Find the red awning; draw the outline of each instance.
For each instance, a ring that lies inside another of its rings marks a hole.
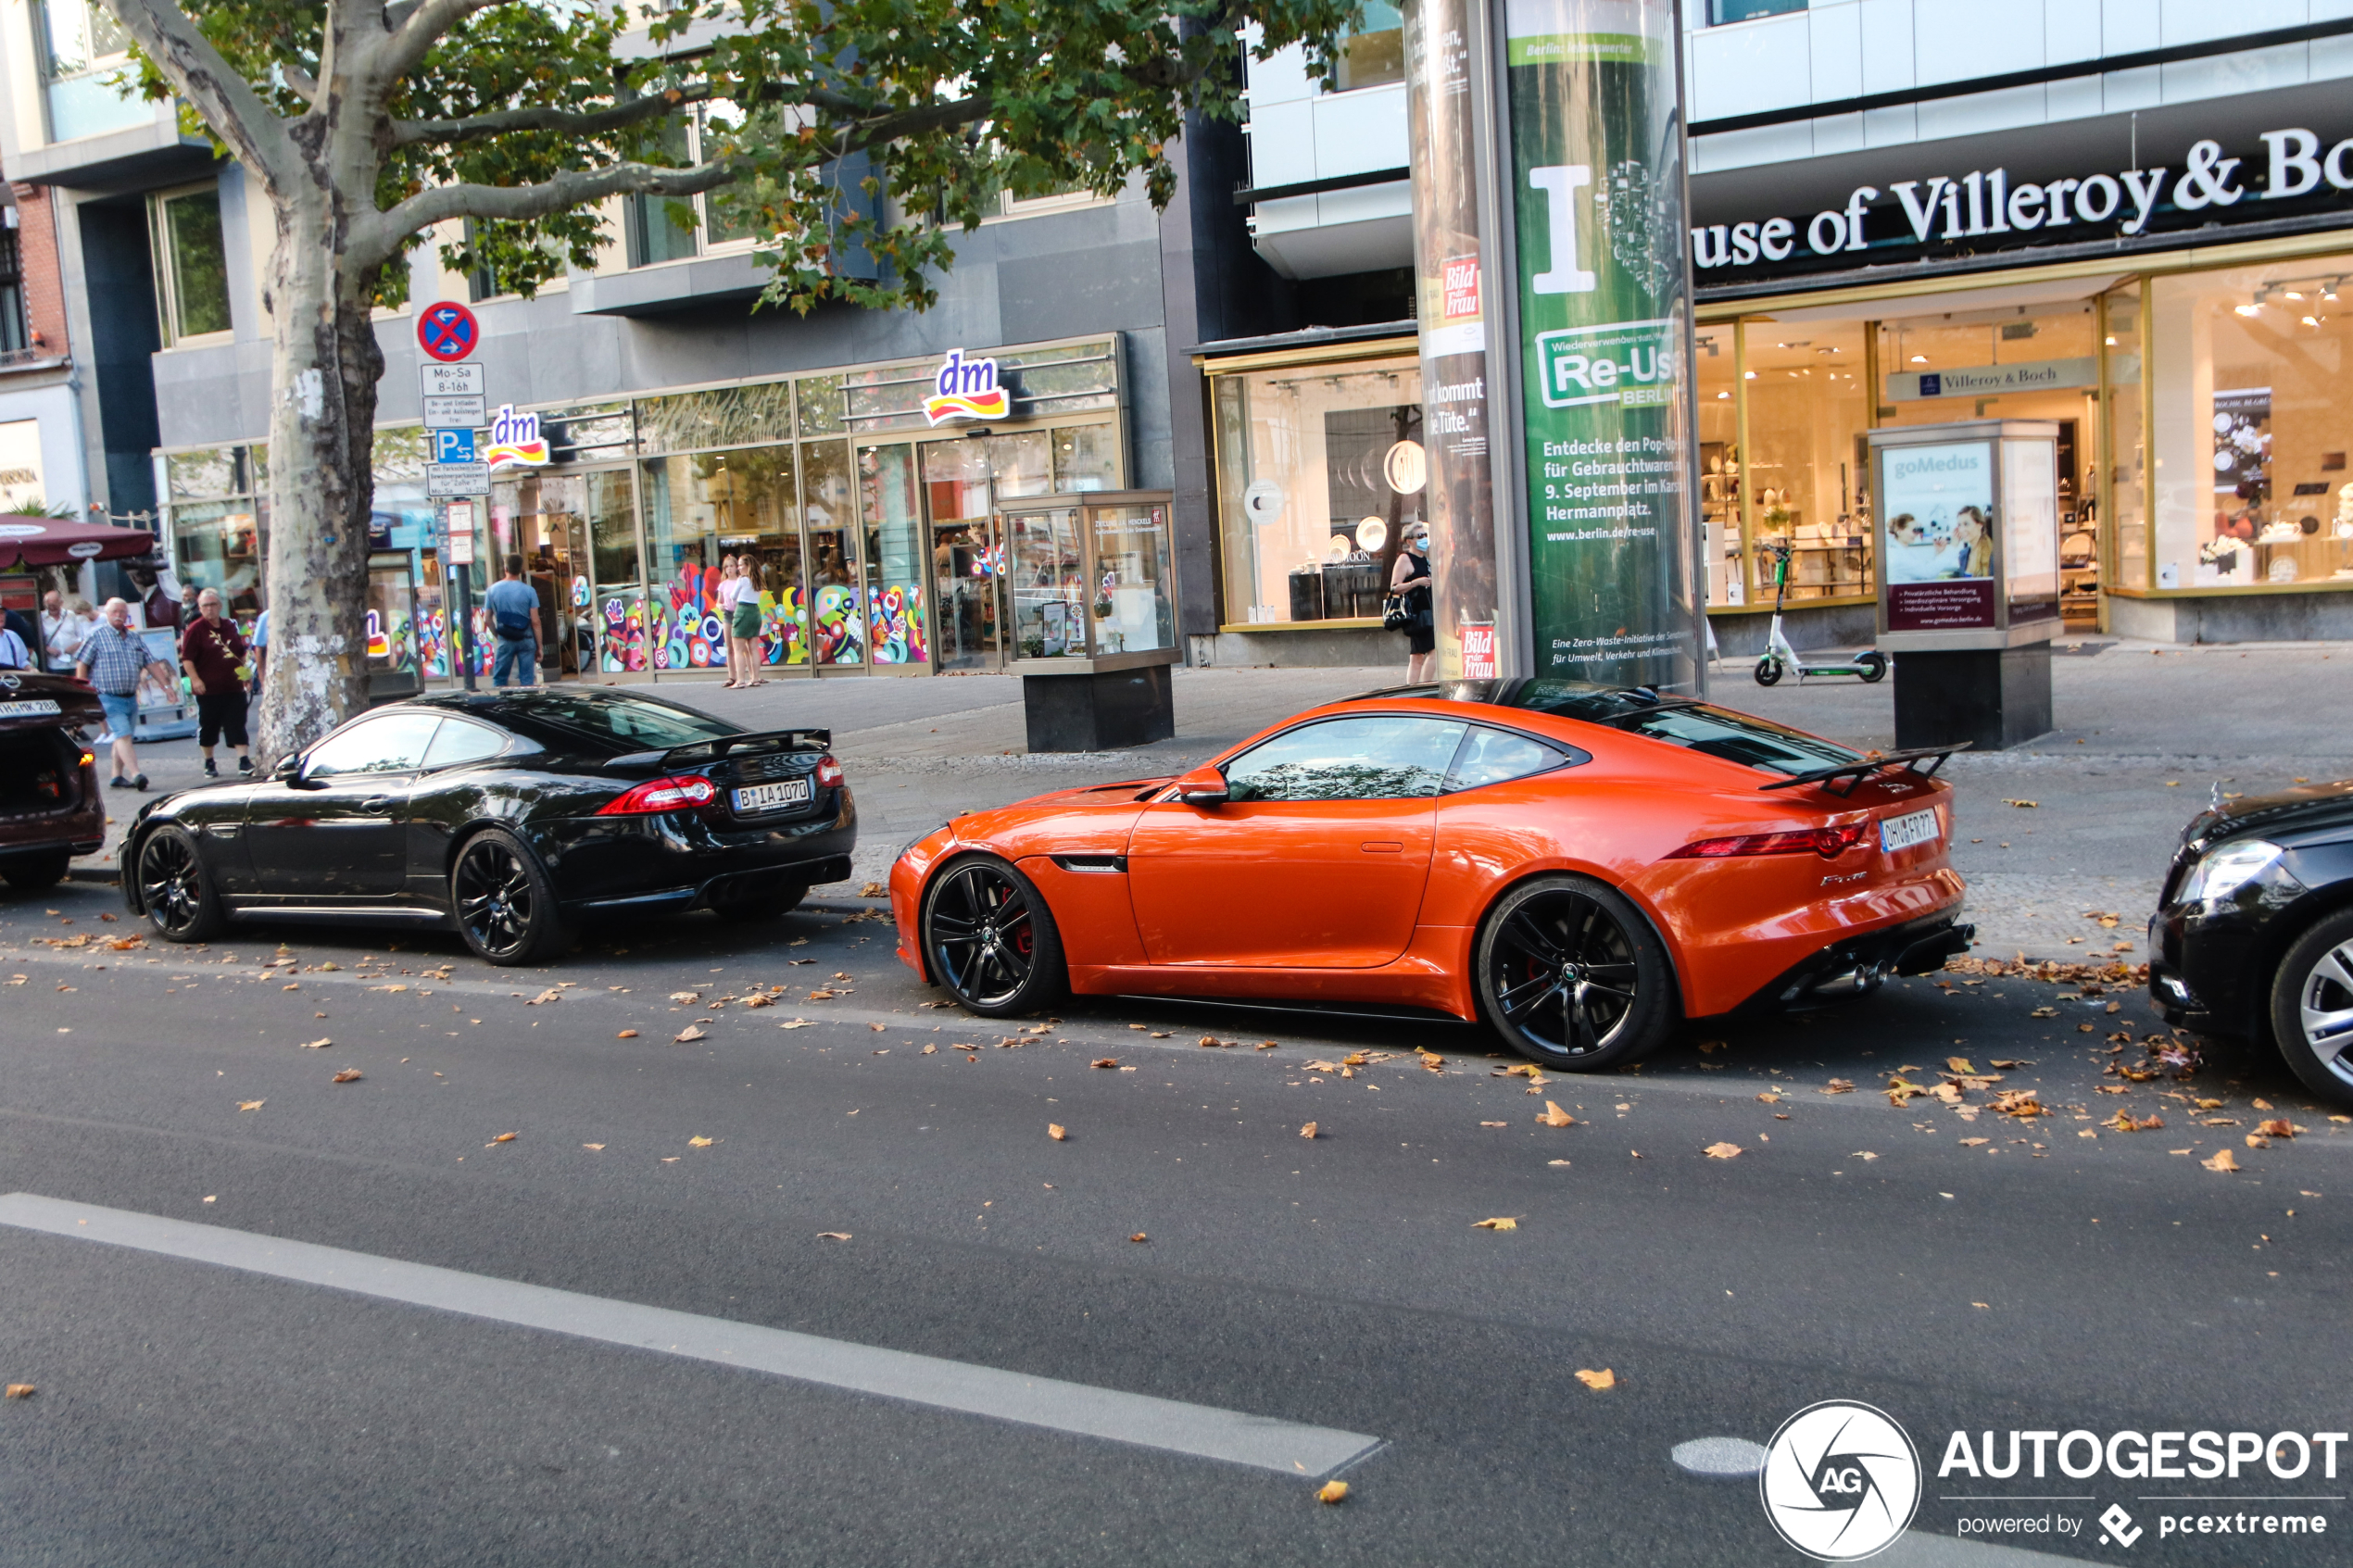
[[[120,559],[149,556],[157,548],[155,535],[142,529],[86,524],[69,520],[19,515],[0,515],[0,571],[17,566],[52,566],[95,559]]]

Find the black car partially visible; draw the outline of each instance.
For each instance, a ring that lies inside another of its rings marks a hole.
[[[2151,992],[2168,1021],[2208,1033],[2274,1042],[2290,1069],[2312,1092],[2353,1104],[2353,780],[2214,806],[2186,826],[2149,931]]]
[[[106,826],[105,805],[93,754],[84,739],[86,731],[106,721],[92,689],[70,677],[0,671],[0,879],[20,891],[41,891],[64,878],[74,856],[95,853],[103,847]]]
[[[552,957],[578,923],[599,917],[708,909],[731,921],[769,920],[796,907],[812,885],[847,879],[856,835],[855,806],[824,730],[750,731],[647,692],[556,686],[434,695],[377,709],[344,725],[261,780],[222,782],[160,797],[144,806],[121,845],[125,900],[168,940],[205,941],[234,920],[300,919],[455,927],[479,957],[504,965]]]

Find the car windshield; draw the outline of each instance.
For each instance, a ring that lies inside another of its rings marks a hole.
[[[1858,761],[1859,752],[1752,716],[1641,687],[1611,686],[1576,681],[1533,680],[1462,684],[1430,695],[1527,709],[1604,724],[1736,762],[1787,775]]]
[[[738,725],[660,699],[638,696],[553,690],[506,699],[510,711],[502,717],[556,726],[603,742],[618,752],[669,749],[745,733]]]

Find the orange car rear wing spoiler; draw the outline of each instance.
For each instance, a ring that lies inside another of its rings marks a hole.
[[[1922,777],[1931,777],[1951,755],[1969,748],[1971,743],[1965,741],[1940,746],[1919,747],[1869,755],[1852,763],[1806,771],[1758,786],[1761,793],[1811,784],[1824,785],[1826,792],[1843,797],[1851,795],[1864,778],[1886,769],[1898,766]],[[1834,780],[1849,780],[1843,789],[1831,787]]]

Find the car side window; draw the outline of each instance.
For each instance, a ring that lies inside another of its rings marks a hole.
[[[1414,715],[1367,715],[1315,722],[1276,736],[1233,759],[1225,768],[1232,801],[1413,798],[1437,796],[1466,727],[1466,723]]]
[[[421,767],[442,719],[437,713],[413,711],[372,716],[325,739],[305,758],[304,776],[318,779],[350,775],[411,771]]]
[[[1581,758],[1573,759],[1560,749],[1512,732],[1473,725],[1453,759],[1444,788],[1450,794],[1529,776]]]
[[[508,748],[509,737],[500,732],[465,720],[445,719],[424,756],[422,766],[430,770],[483,760],[498,755]]]

